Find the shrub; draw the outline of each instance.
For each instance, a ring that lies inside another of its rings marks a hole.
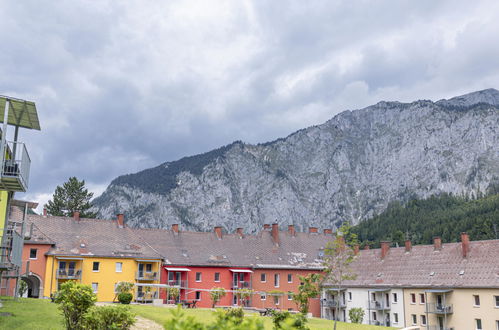
[[[168,295],[168,299],[176,302],[177,301],[180,294],[180,292],[179,288],[175,287],[171,287],[167,289]]]
[[[276,329],[280,329],[281,327],[281,323],[285,320],[291,316],[291,314],[287,311],[272,310],[271,313],[274,325],[274,326]]]
[[[362,323],[364,316],[364,311],[362,308],[358,307],[359,308],[354,308],[350,309],[349,313],[349,317],[352,323]]]
[[[76,330],[83,329],[82,323],[84,314],[95,304],[96,296],[93,292],[90,286],[81,284],[74,281],[69,281],[62,284],[60,290],[56,292],[54,299],[55,303],[59,304],[59,308],[62,312],[64,317],[64,321],[66,329]]]
[[[131,300],[133,299],[133,295],[131,293],[127,292],[121,292],[123,293],[119,293],[118,297],[118,301],[122,304],[130,304]]]
[[[258,319],[252,318],[245,318],[242,308],[232,308],[226,311],[218,309],[215,313],[215,322],[208,325],[207,328],[209,330],[264,330],[264,326],[263,321]]]
[[[21,298],[23,296],[28,289],[28,285],[27,284],[24,280],[20,280],[18,286],[18,294]]]
[[[99,307],[95,306],[90,308],[84,316],[83,322],[85,329],[94,330],[128,330],[135,322],[135,316],[130,310],[128,306],[103,306]]]
[[[275,329],[296,329],[303,330],[307,329],[306,324],[308,321],[305,314],[299,313],[293,316],[288,311],[284,311],[272,310],[272,316]]]
[[[130,282],[120,282],[118,283],[117,283],[115,291],[119,294],[122,293],[129,293],[132,291],[134,284]]]
[[[164,329],[180,330],[203,330],[205,329],[204,325],[199,322],[192,316],[186,316],[180,305],[178,305],[176,309],[171,309],[170,312],[172,316],[165,324]]]
[[[210,291],[210,295],[212,302],[212,308],[214,308],[217,302],[218,303],[221,299],[222,297],[226,296],[226,293],[224,288],[219,287],[215,287]]]

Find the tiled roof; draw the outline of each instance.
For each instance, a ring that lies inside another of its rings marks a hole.
[[[474,288],[486,287],[491,288],[499,288],[499,240],[489,240],[487,241],[471,241],[469,251],[465,259],[463,256],[461,243],[451,243],[443,244],[441,250],[435,250],[433,245],[419,245],[413,246],[410,252],[406,252],[404,247],[390,248],[388,254],[382,259],[380,249],[362,250],[356,260],[351,266],[358,277],[354,280],[345,281],[342,285],[349,286],[372,287],[405,287]]]
[[[279,245],[274,244],[270,231],[263,231],[255,235],[246,235],[242,238],[237,234],[224,234],[220,240],[214,232],[195,232],[181,231],[177,234],[170,230],[146,229],[136,229],[139,235],[164,257],[167,264],[186,265],[202,265],[264,268],[272,266],[284,268],[318,268],[322,265],[317,258],[319,252],[332,237],[331,235],[317,234],[297,233],[293,237],[286,232],[279,232]]]
[[[83,218],[79,220],[67,217],[28,215],[27,219],[28,229],[32,222],[36,227],[38,232],[43,233],[44,236],[56,244],[48,253],[50,255],[58,255],[71,256],[76,255],[110,257],[145,258],[158,259],[162,257],[157,253],[130,228],[118,228],[116,221]]]

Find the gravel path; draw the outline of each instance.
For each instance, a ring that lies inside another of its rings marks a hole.
[[[136,318],[137,320],[134,326],[131,327],[131,330],[147,329],[156,330],[165,330],[162,326],[155,322],[151,320],[141,317],[142,316],[137,316]]]

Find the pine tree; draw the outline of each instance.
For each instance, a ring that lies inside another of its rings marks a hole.
[[[80,181],[75,177],[70,177],[68,181],[61,186],[57,186],[54,194],[52,200],[49,200],[45,206],[47,210],[48,214],[55,216],[72,216],[75,211],[79,211],[81,217],[88,218],[95,218],[97,214],[88,210],[91,208],[90,200],[93,196],[93,193],[89,192],[85,187],[85,180]]]

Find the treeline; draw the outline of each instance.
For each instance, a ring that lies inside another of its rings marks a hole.
[[[446,193],[423,200],[419,199],[412,200],[404,205],[398,202],[392,202],[384,212],[352,228],[353,232],[357,234],[360,242],[364,245],[368,244],[373,247],[379,247],[379,241],[388,240],[396,244],[403,245],[407,237],[415,244],[431,244],[434,236],[440,236],[443,242],[458,242],[461,232],[467,232],[472,240],[496,239],[496,227],[499,232],[499,195],[495,189],[487,195],[475,199],[467,197],[454,196]]]

